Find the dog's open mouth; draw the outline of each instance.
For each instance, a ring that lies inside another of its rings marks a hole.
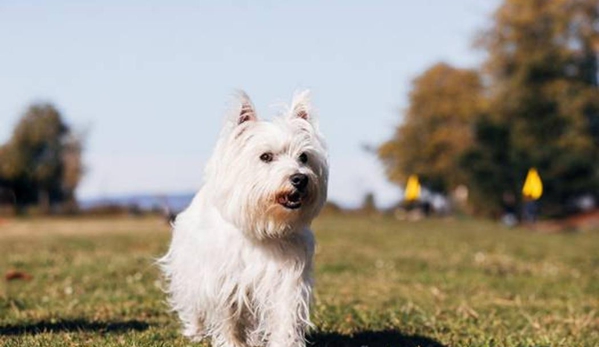
[[[278,203],[284,207],[288,209],[297,209],[301,207],[302,206],[303,194],[296,190],[294,191],[278,195],[277,200]]]

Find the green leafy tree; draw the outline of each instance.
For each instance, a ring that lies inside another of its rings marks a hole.
[[[21,207],[35,203],[39,204],[42,211],[48,212],[52,203],[74,202],[74,191],[82,173],[81,156],[81,139],[75,139],[56,108],[50,104],[35,104],[29,107],[17,125],[9,142],[0,148],[0,176],[5,185],[14,193],[17,203]]]
[[[83,134],[77,134],[70,132],[63,141],[63,148],[61,158],[61,164],[63,165],[61,181],[61,195],[63,204],[66,211],[71,212],[75,212],[78,207],[75,194],[77,188],[85,171],[82,161],[83,145],[84,138]]]
[[[563,214],[566,203],[576,195],[595,191],[599,186],[597,173],[599,134],[599,100],[597,56],[599,45],[599,6],[595,0],[533,0],[529,1],[505,0],[495,14],[492,26],[481,38],[480,45],[489,53],[483,71],[489,82],[489,120],[482,124],[476,144],[464,157],[464,167],[469,173],[473,190],[480,193],[471,195],[475,204],[496,211],[502,201],[490,198],[502,195],[500,191],[490,192],[490,185],[500,189],[509,189],[512,194],[519,195],[520,186],[529,167],[537,167],[545,184],[543,203],[545,212],[551,214]],[[501,133],[500,140],[494,144],[484,137],[484,132]],[[491,172],[492,160],[500,160],[501,167]]]
[[[514,170],[513,166],[505,164],[515,162],[514,158],[509,157],[513,153],[509,150],[510,142],[510,136],[509,129],[502,123],[495,123],[487,117],[481,117],[475,125],[474,144],[460,157],[460,163],[464,171],[468,173],[468,186],[472,187],[469,193],[469,200],[475,202],[471,207],[471,211],[477,214],[484,214],[499,217],[503,211],[502,200],[506,193],[512,196],[518,196],[514,193],[518,190],[519,179],[518,174],[519,170]]]
[[[423,183],[435,190],[445,192],[464,182],[464,174],[460,167],[458,159],[471,144],[473,140],[472,131],[472,124],[484,108],[483,87],[477,71],[455,68],[441,62],[430,68],[414,80],[408,108],[403,122],[397,129],[393,137],[378,149],[378,153],[385,166],[388,177],[399,184],[404,184],[409,175],[417,173]]]

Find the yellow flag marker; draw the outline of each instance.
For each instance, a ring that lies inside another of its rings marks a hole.
[[[417,175],[412,175],[408,177],[408,178],[406,186],[405,191],[404,197],[406,201],[414,201],[420,198],[421,188]]]
[[[535,200],[539,199],[542,195],[543,191],[543,185],[540,176],[535,168],[531,168],[528,172],[522,191],[523,196],[530,199]]]

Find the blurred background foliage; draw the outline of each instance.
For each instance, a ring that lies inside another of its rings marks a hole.
[[[538,168],[545,184],[543,212],[555,216],[566,214],[571,200],[586,194],[599,195],[599,91],[598,87],[599,21],[599,7],[596,0],[533,0],[529,1],[505,0],[494,14],[491,26],[478,37],[475,44],[487,54],[484,64],[477,70],[458,69],[443,63],[436,64],[414,80],[408,108],[393,137],[379,147],[378,152],[392,181],[403,184],[409,175],[418,174],[426,186],[446,194],[461,185],[469,187],[470,204],[476,213],[495,216],[500,214],[505,194],[517,197],[527,170],[531,167]]]
[[[50,104],[44,103],[30,105],[17,124],[9,141],[0,147],[0,184],[13,200],[13,205],[19,212],[29,205],[38,205],[41,212],[46,213],[59,209],[65,212],[74,212],[77,207],[75,196],[75,190],[83,174],[82,155],[82,137],[75,134],[65,122],[57,108]]]

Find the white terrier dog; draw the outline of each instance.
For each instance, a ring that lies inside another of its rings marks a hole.
[[[184,326],[184,334],[194,340],[210,337],[213,347],[262,346],[278,347],[305,346],[304,332],[311,324],[309,315],[312,287],[312,261],[314,250],[314,236],[309,226],[324,204],[327,193],[328,165],[325,144],[317,126],[309,100],[308,91],[295,95],[291,107],[282,115],[269,122],[258,120],[255,110],[247,95],[239,93],[239,106],[228,119],[206,168],[204,186],[197,194],[188,208],[176,218],[170,250],[159,262],[168,282],[168,291],[172,307],[178,314]]]

